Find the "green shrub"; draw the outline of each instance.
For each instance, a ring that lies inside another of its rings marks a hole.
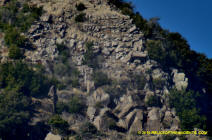
[[[28,123],[30,120],[30,111],[32,108],[30,103],[31,101],[31,99],[20,92],[14,87],[13,89],[5,90],[4,89],[3,93],[1,88],[0,101],[0,138],[5,139],[19,139],[26,138],[27,136],[28,127],[29,129]]]
[[[55,76],[52,76],[49,80],[49,82],[51,85],[55,85],[56,88],[60,90],[65,89],[66,85],[62,82],[58,80]]]
[[[86,16],[85,18],[86,14],[85,13],[81,13],[75,17],[75,21],[78,22],[85,22],[86,20]]]
[[[31,115],[34,108],[31,103],[31,96],[38,97],[44,96],[48,93],[49,87],[48,81],[46,79],[40,72],[39,68],[36,68],[36,71],[24,63],[19,61],[9,62],[0,64],[0,86],[1,90],[0,97],[0,137],[4,139],[28,139],[28,134],[31,127],[28,125],[30,120]]]
[[[14,45],[12,45],[11,47],[10,45],[9,52],[9,58],[14,59],[19,59],[23,58],[23,54],[21,50],[21,49]]]
[[[71,113],[79,113],[80,114],[81,112],[82,114],[85,108],[85,106],[81,100],[81,99],[76,96],[72,97],[68,104],[69,107],[68,112]]]
[[[52,116],[48,122],[48,123],[52,128],[55,133],[64,134],[66,134],[68,130],[69,125],[67,121],[63,120],[59,115],[55,115],[53,116]]]
[[[69,49],[66,45],[62,44],[56,44],[57,48],[59,52],[59,57],[62,61],[63,63],[67,62],[68,58],[70,57],[69,50]]]
[[[17,29],[13,28],[14,27],[10,27],[6,30],[5,35],[4,39],[5,41],[5,42],[8,46],[15,45],[18,47],[25,47],[26,38],[24,36],[20,35],[20,34]]]
[[[69,66],[71,65],[67,60],[67,63],[66,61],[64,65],[62,62],[56,62],[58,63],[54,64],[53,71],[54,69],[54,74],[56,78],[55,79],[59,82],[56,82],[57,84],[62,83],[64,88],[65,87],[69,85],[71,85],[73,87],[78,87],[79,85],[79,79],[80,73],[77,68],[73,67],[75,66]],[[62,77],[64,78],[61,78]]]
[[[94,69],[96,69],[100,68],[102,63],[103,63],[104,59],[104,57],[100,55],[96,54],[94,54],[93,46],[93,42],[87,42],[85,48],[86,46],[86,52],[84,54],[83,59],[83,63],[84,65],[88,65],[90,67]]]
[[[77,135],[77,137],[75,137],[75,140],[89,139],[93,139],[97,137],[99,134],[98,130],[97,129],[92,123],[88,122],[84,122],[80,127],[80,131]]]
[[[133,14],[133,13],[132,9],[130,9],[126,7],[125,7],[121,9],[122,14],[132,16]]]
[[[86,9],[87,9],[83,3],[80,3],[76,5],[76,7],[78,11],[82,11]]]
[[[97,88],[104,85],[108,85],[112,82],[111,81],[107,76],[107,75],[100,71],[95,71],[92,75],[92,79],[94,82],[96,88]]]
[[[64,111],[67,111],[68,113],[69,107],[67,103],[59,102],[57,102],[56,107],[56,111],[59,115],[60,114]]]
[[[75,114],[74,113],[80,114],[83,113],[84,109],[85,109],[85,105],[81,100],[81,99],[76,96],[73,96],[68,103],[60,102],[59,101],[56,105],[56,111],[59,115],[60,114],[64,111],[71,113]]]
[[[49,85],[48,81],[42,74],[32,70],[32,69],[25,64],[21,62],[9,63],[9,62],[0,65],[0,88],[11,89],[15,88],[17,89],[25,95],[28,96],[43,96],[47,94],[48,93]]]
[[[93,42],[87,42],[86,45],[86,51],[83,58],[83,64],[85,64],[89,66],[90,67],[95,67],[93,62],[95,58],[95,56],[93,52]]]
[[[161,107],[162,105],[161,100],[160,102],[160,97],[158,96],[150,96],[147,101],[146,104],[148,107],[154,107],[152,106],[157,107]]]
[[[92,134],[96,134],[97,133],[97,129],[96,128],[92,123],[88,122],[87,122],[83,124],[81,128],[82,128],[81,131],[81,132],[83,135]]]
[[[148,40],[146,44],[147,49],[150,59],[156,60],[157,61],[163,65],[165,61],[166,57],[166,53],[164,47],[163,49],[163,45],[161,41],[157,40],[156,41],[154,40]]]
[[[72,97],[71,97],[70,101],[66,103],[67,102],[57,102],[56,107],[56,111],[59,115],[60,114],[64,111],[74,114],[77,113],[77,114],[81,114],[83,113],[86,106],[79,97],[75,96],[74,96]]]
[[[198,102],[201,97],[199,93],[197,92],[191,91],[187,91],[183,90],[183,91],[172,90],[171,92],[170,90],[169,101],[170,107],[174,107],[176,110],[176,112],[180,119],[181,124],[181,128],[184,130],[193,130],[193,128],[198,128],[205,129],[206,125],[205,127],[206,120],[205,116],[201,115],[200,112],[201,111],[198,105]]]
[[[11,0],[13,1],[9,1],[4,7],[0,8],[0,21],[1,21],[5,24],[12,25],[10,26],[15,27],[19,29],[20,31],[25,32],[31,25],[35,20],[39,19],[43,12],[42,7],[37,7],[31,6],[31,7],[26,3],[21,3],[16,0]]]

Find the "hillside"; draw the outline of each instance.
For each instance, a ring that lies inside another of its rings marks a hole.
[[[5,0],[1,2],[0,15],[0,116],[0,139],[5,140],[59,140],[63,139],[76,140],[111,140],[115,139],[126,140],[142,140],[157,139],[161,140],[176,139],[186,139],[190,140],[197,139],[205,140],[210,139],[212,122],[211,112],[212,60],[201,54],[191,50],[186,40],[178,33],[173,33],[161,28],[156,19],[146,20],[138,13],[134,13],[131,5],[120,0],[33,0]],[[208,136],[192,135],[139,135],[138,131],[177,131],[184,130],[191,131],[195,130],[200,131],[208,131]]]

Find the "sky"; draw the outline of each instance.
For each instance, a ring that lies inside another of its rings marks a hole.
[[[192,50],[194,50],[198,52],[203,53],[209,58],[212,58],[212,0],[125,0],[129,2],[131,2],[135,8],[135,11],[138,11],[144,18],[148,19],[154,17],[159,17],[160,19],[159,24],[165,29],[167,29],[172,32],[179,32],[188,42]]]

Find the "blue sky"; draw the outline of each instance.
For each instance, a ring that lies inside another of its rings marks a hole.
[[[167,29],[172,32],[178,32],[187,40],[190,45],[191,49],[192,49],[205,54],[210,58],[212,58],[212,0],[125,0],[127,1],[131,1],[132,2],[134,6],[136,11],[140,12],[143,17],[147,19],[151,18],[152,17],[159,17],[160,19],[160,24],[163,28]]]

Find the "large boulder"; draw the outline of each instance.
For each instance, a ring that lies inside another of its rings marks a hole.
[[[101,108],[99,115],[96,117],[95,118],[93,122],[93,123],[98,130],[103,130],[107,129],[108,124],[105,122],[107,121],[106,118],[106,114],[109,110],[109,108],[103,108],[102,110]]]
[[[46,137],[45,140],[62,140],[62,137],[59,135],[55,135],[50,132],[49,132]]]
[[[130,28],[128,32],[130,33],[134,33],[132,32],[136,31],[137,27],[136,29],[136,26],[134,26]]]
[[[148,113],[147,120],[147,130],[152,131],[157,131],[161,130],[161,125],[160,121],[161,121],[160,113],[160,109],[158,108],[153,107]]]
[[[178,73],[178,71],[179,70],[175,69],[172,71],[173,77],[173,81],[177,90],[179,90],[186,89],[188,85],[188,78],[186,78],[184,73]]]

